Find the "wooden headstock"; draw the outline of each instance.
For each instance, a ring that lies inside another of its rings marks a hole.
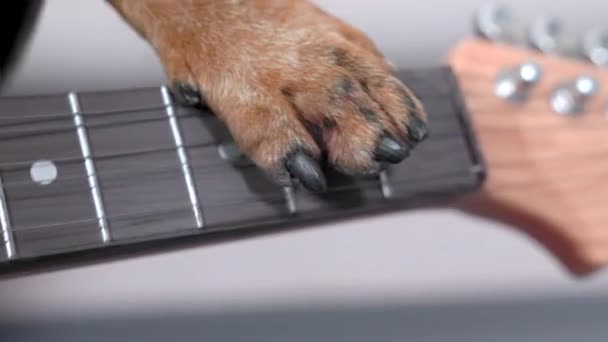
[[[470,39],[454,48],[448,59],[459,81],[487,167],[487,180],[482,195],[466,205],[467,209],[477,213],[504,219],[520,228],[538,240],[558,256],[571,271],[577,274],[588,273],[608,264],[608,120],[608,70],[580,60],[541,53],[532,49],[491,42],[484,39]],[[535,62],[543,72],[540,80],[529,88],[527,100],[512,102],[496,96],[497,78],[505,70],[526,62]],[[598,91],[583,106],[579,115],[559,115],[550,101],[557,87],[581,76],[587,76],[597,81]]]

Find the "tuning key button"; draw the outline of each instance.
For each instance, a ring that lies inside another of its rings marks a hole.
[[[555,112],[564,115],[576,115],[585,112],[587,101],[599,91],[599,84],[594,78],[586,76],[581,76],[570,82],[558,86],[552,93],[550,101],[551,106]]]
[[[492,4],[480,8],[475,19],[475,26],[477,33],[487,39],[494,41],[501,41],[508,38],[508,30],[513,21],[513,14],[510,8]]]
[[[498,76],[495,83],[495,95],[498,97],[511,102],[522,102],[526,101],[532,87],[538,83],[542,77],[542,70],[540,66],[533,62],[526,62],[514,68],[503,70]]]
[[[583,40],[583,48],[585,56],[593,63],[599,66],[608,66],[608,28],[596,28],[586,33]]]

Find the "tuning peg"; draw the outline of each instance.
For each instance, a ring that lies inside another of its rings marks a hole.
[[[515,67],[502,71],[497,78],[495,84],[495,95],[505,100],[512,102],[524,102],[527,98],[532,87],[539,82],[542,77],[542,70],[540,66],[533,62],[526,62]]]
[[[490,4],[480,8],[477,12],[474,21],[475,31],[477,35],[494,42],[517,43],[521,43],[525,36],[525,27],[519,19],[514,14],[510,7],[498,4]]]
[[[532,46],[546,53],[553,53],[557,51],[561,48],[561,41],[564,29],[562,23],[558,19],[552,18],[543,18],[536,20],[530,29],[530,42]]]
[[[598,92],[599,88],[599,84],[594,78],[587,76],[582,76],[571,81],[558,86],[553,92],[550,99],[551,106],[555,112],[564,115],[574,115],[579,114],[585,111],[586,104],[590,98]]]
[[[579,43],[576,34],[567,28],[562,21],[556,18],[547,17],[536,20],[531,26],[529,32],[529,43],[535,48],[547,54],[552,54],[570,56],[579,56]]]
[[[585,55],[590,61],[599,66],[608,66],[608,28],[596,28],[589,31],[584,35],[583,42],[583,50]]]

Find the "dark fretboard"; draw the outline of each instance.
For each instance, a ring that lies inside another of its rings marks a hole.
[[[482,180],[483,170],[459,95],[457,84],[448,68],[402,72],[402,76],[427,106],[432,136],[418,148],[408,160],[373,179],[353,179],[329,172],[329,193],[324,197],[315,196],[297,187],[284,189],[273,184],[254,166],[226,161],[223,148],[230,146],[230,136],[220,122],[210,113],[174,104],[166,87],[155,88],[46,96],[1,98],[0,105],[0,213],[3,242],[0,251],[0,271],[12,270],[14,266],[43,263],[59,256],[78,256],[93,252],[104,254],[121,248],[142,246],[150,242],[204,239],[212,233],[273,227],[285,228],[315,220],[338,219],[366,213],[415,207],[476,189]]]

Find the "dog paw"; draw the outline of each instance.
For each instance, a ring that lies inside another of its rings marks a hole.
[[[272,175],[279,184],[288,184],[292,177],[299,179],[306,188],[322,193],[327,186],[320,165],[324,161],[337,170],[352,175],[365,175],[377,173],[382,163],[400,163],[427,135],[426,115],[423,106],[413,93],[394,74],[393,70],[371,40],[360,31],[323,11],[308,1],[260,0],[256,1],[154,0],[133,0],[120,8],[125,16],[154,46],[170,78],[185,102],[194,105],[204,102],[226,124],[240,148],[255,164]]]

